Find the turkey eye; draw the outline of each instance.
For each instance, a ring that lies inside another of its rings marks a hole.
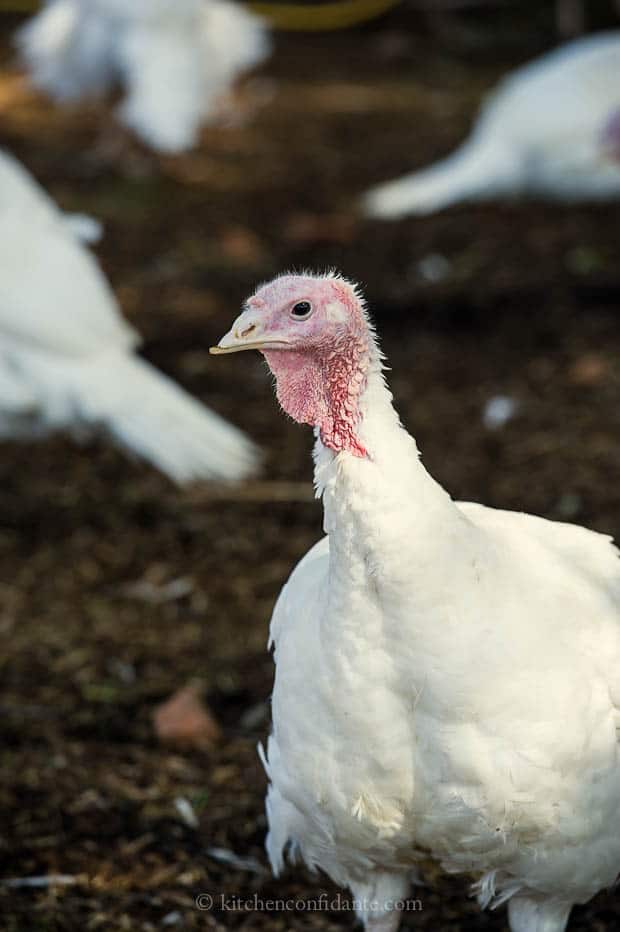
[[[293,306],[291,310],[291,316],[298,319],[303,319],[308,317],[312,311],[312,307],[309,301],[300,301]]]

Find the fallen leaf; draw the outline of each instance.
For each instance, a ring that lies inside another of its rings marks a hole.
[[[221,729],[212,714],[203,703],[201,697],[202,688],[199,683],[194,682],[180,689],[154,710],[153,718],[156,735],[162,743],[171,744],[192,748],[207,749],[213,746],[221,737]]]

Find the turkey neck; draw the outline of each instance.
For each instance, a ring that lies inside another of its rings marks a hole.
[[[392,404],[392,397],[383,377],[380,353],[372,345],[365,386],[360,396],[357,435],[367,454],[363,458],[349,451],[336,452],[324,444],[318,430],[315,451],[315,484],[324,506],[324,528],[330,539],[330,567],[338,570],[338,579],[352,586],[388,595],[401,593],[410,602],[412,590],[419,601],[429,599],[444,580],[467,523],[448,495],[423,467],[414,439],[405,431]]]

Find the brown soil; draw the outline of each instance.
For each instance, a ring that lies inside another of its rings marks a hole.
[[[201,147],[181,159],[158,159],[115,130],[109,109],[97,105],[61,112],[25,89],[6,68],[0,79],[1,141],[26,162],[64,207],[92,212],[105,222],[106,236],[97,251],[128,316],[145,336],[144,354],[223,414],[247,429],[268,452],[263,480],[231,492],[205,487],[182,491],[102,441],[80,446],[60,437],[33,447],[6,442],[0,446],[0,601],[1,661],[0,878],[66,874],[76,882],[37,890],[0,885],[0,926],[9,930],[320,929],[352,928],[348,911],[197,910],[196,894],[299,898],[301,902],[333,889],[326,880],[293,868],[278,882],[263,871],[265,779],[254,748],[266,736],[273,665],[265,647],[272,604],[292,565],[321,534],[321,508],[311,497],[310,433],[279,415],[265,368],[258,358],[211,359],[207,354],[255,283],[287,268],[336,266],[364,284],[392,370],[390,381],[406,426],[415,433],[428,468],[455,496],[576,521],[613,534],[620,532],[620,243],[617,207],[514,205],[462,208],[427,219],[384,225],[358,220],[351,205],[364,186],[435,158],[462,138],[481,94],[504,69],[551,42],[547,21],[524,18],[517,36],[503,18],[428,21],[422,16],[396,14],[368,28],[338,35],[281,37],[274,60],[239,92],[236,124],[204,131]],[[196,677],[224,736],[212,750],[169,749],[155,740],[151,714],[157,705]],[[449,931],[505,928],[503,913],[480,915],[464,880],[447,879],[431,868],[418,892],[424,910],[407,915],[405,928]],[[574,914],[573,932],[618,928],[618,898],[603,896]],[[506,427],[491,433],[480,421],[484,403],[498,393],[516,398],[519,413]],[[131,585],[146,580],[157,588],[181,577],[190,581],[180,598],[145,601]],[[432,253],[447,257],[451,272],[440,284],[425,283],[418,264]],[[207,853],[213,846],[258,860],[261,869],[233,869]],[[174,803],[179,796],[193,803],[200,828],[186,825]]]

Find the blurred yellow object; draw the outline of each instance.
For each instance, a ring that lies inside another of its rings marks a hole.
[[[401,0],[337,0],[321,3],[290,3],[264,2],[260,0],[251,0],[243,4],[253,12],[267,20],[273,28],[288,31],[330,31],[348,28],[365,22],[380,16],[398,4]],[[35,12],[41,4],[36,0],[0,0],[0,12],[11,13],[22,13]]]
[[[36,12],[41,4],[35,0],[0,0],[0,12],[7,13],[27,13]]]
[[[292,3],[262,2],[262,0],[250,0],[245,5],[253,12],[267,20],[273,28],[288,31],[329,31],[347,28],[363,23],[379,16],[398,4],[401,0],[335,0],[335,2],[315,3]]]

